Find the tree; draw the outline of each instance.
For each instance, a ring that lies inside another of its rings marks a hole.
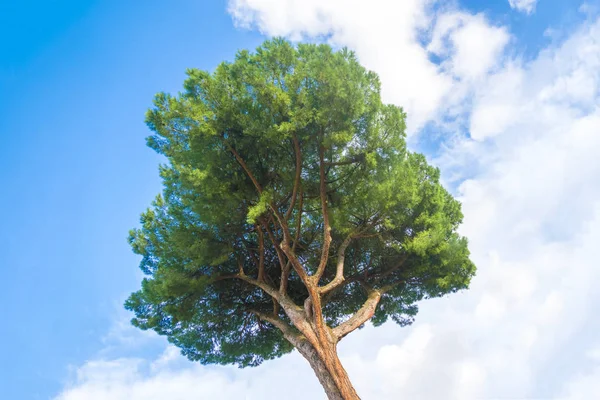
[[[146,121],[153,133],[147,144],[169,161],[159,168],[165,190],[141,217],[141,228],[132,230],[129,239],[134,251],[142,256],[141,268],[147,276],[125,305],[136,314],[131,323],[142,329],[153,329],[181,349],[189,359],[209,363],[255,366],[296,349],[309,361],[329,399],[359,399],[337,355],[336,346],[341,339],[370,320],[376,327],[391,319],[402,326],[412,323],[419,300],[441,296],[467,287],[476,267],[470,262],[466,239],[456,233],[462,218],[460,204],[439,184],[439,170],[427,164],[424,156],[407,150],[405,142],[405,112],[396,106],[381,103],[378,75],[364,69],[349,50],[334,51],[327,45],[301,44],[294,46],[280,38],[263,43],[254,53],[240,51],[233,62],[220,64],[213,73],[190,68],[183,92],[176,96],[158,93]]]

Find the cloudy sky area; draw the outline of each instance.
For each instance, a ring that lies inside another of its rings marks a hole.
[[[600,268],[600,36],[599,2],[565,5],[558,1],[507,0],[501,5],[496,2],[446,2],[431,0],[301,0],[231,0],[205,12],[203,22],[216,17],[220,28],[229,32],[222,49],[212,48],[211,62],[199,67],[212,68],[219,59],[231,58],[235,48],[254,46],[265,37],[282,35],[293,40],[323,41],[355,50],[361,62],[381,76],[384,101],[403,106],[408,113],[410,147],[424,152],[441,169],[444,182],[462,201],[465,218],[461,231],[467,236],[478,273],[469,291],[422,303],[415,324],[404,329],[391,324],[357,331],[342,342],[339,354],[363,399],[522,399],[589,400],[600,394],[600,327],[598,319]],[[324,399],[323,392],[307,363],[295,353],[253,369],[206,366],[189,363],[161,338],[128,327],[129,316],[119,305],[139,276],[128,270],[127,284],[112,292],[101,313],[101,321],[89,335],[72,339],[78,344],[86,338],[97,342],[53,365],[60,386],[21,388],[26,398],[52,398],[56,400],[269,399]],[[137,215],[159,187],[153,171],[134,174],[138,198],[129,204]],[[170,81],[153,90],[176,90],[181,73]],[[120,268],[135,268],[135,257],[129,256]],[[156,164],[157,159],[145,154],[143,168]],[[45,369],[32,368],[33,376],[49,376]],[[163,67],[150,71],[151,77],[171,70]],[[142,148],[139,136],[126,142]],[[177,60],[188,62],[202,60],[199,56]],[[84,313],[99,311],[88,305]]]

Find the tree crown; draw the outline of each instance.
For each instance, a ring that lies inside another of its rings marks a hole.
[[[408,151],[405,142],[405,114],[401,108],[381,103],[379,79],[375,73],[365,70],[349,50],[333,51],[328,45],[300,44],[294,46],[281,38],[265,42],[254,53],[240,51],[233,62],[222,62],[213,73],[191,69],[180,95],[158,94],[146,120],[154,134],[148,138],[148,145],[169,160],[159,168],[165,190],[141,217],[141,227],[131,231],[129,240],[134,251],[143,256],[140,267],[146,275],[140,290],[131,295],[125,306],[135,312],[134,325],[165,335],[191,359],[207,363],[234,363],[241,366],[256,365],[290,351],[293,347],[267,315],[293,328],[286,306],[300,307],[311,294],[306,285],[316,285],[323,319],[327,326],[339,327],[353,317],[373,291],[382,295],[371,321],[378,326],[390,318],[401,325],[412,323],[420,299],[441,296],[467,287],[476,269],[469,259],[466,239],[456,233],[462,218],[460,204],[439,183],[439,170],[429,165],[423,155]]]

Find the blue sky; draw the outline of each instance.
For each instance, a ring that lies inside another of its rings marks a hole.
[[[151,341],[144,346],[123,346],[128,341],[113,336],[132,334],[122,326],[124,298],[139,285],[138,261],[126,243],[127,231],[138,224],[138,216],[161,189],[156,170],[160,160],[145,144],[144,114],[156,91],[178,92],[188,66],[212,70],[220,61],[232,58],[238,48],[254,48],[269,34],[311,39],[311,23],[290,11],[289,24],[281,27],[265,5],[270,2],[234,1],[231,9],[249,13],[246,20],[236,17],[237,25],[249,22],[248,28],[236,28],[226,1],[127,2],[117,1],[4,1],[0,5],[0,177],[3,183],[0,269],[3,284],[0,301],[4,306],[0,341],[4,344],[0,366],[0,399],[48,399],[84,382],[72,381],[74,371],[80,371],[92,360],[113,360],[136,356],[137,360],[154,360],[166,351],[163,341]],[[511,158],[510,126],[505,135],[473,124],[476,107],[457,113],[447,112],[461,104],[475,104],[486,97],[476,88],[492,86],[494,77],[515,64],[525,72],[544,69],[540,53],[558,51],[569,38],[595,21],[594,11],[580,12],[581,3],[557,0],[541,0],[529,14],[512,8],[507,1],[461,1],[436,5],[435,18],[426,20],[430,34],[448,10],[461,14],[452,33],[477,22],[474,16],[481,12],[486,29],[498,28],[499,52],[489,70],[475,78],[457,73],[459,41],[438,59],[439,76],[466,93],[459,101],[440,89],[439,99],[415,99],[413,146],[426,151],[456,176],[446,175],[457,189],[466,177],[476,177],[483,187],[495,179],[492,171],[471,166]],[[377,72],[379,65],[364,50],[369,43],[344,38],[330,26],[336,44],[354,47]],[[507,235],[506,249],[481,243],[481,266],[492,265],[487,253],[518,254]],[[477,196],[465,185],[460,193],[473,219],[481,215]],[[583,222],[573,227],[573,235],[559,243],[567,254],[577,248],[570,240],[585,234]],[[444,121],[464,118],[465,136],[452,135],[452,126],[444,126]],[[412,331],[395,332],[387,328],[386,340],[397,336],[399,349]],[[558,187],[558,193],[593,193],[576,184]],[[555,230],[558,223],[545,213],[534,224]],[[388,97],[392,100],[414,101],[400,86]],[[568,65],[530,91],[553,82],[570,71]],[[497,307],[484,296],[473,301],[473,307]],[[516,121],[537,137],[536,121]],[[553,397],[555,393],[534,379],[530,386]],[[382,67],[383,85],[395,90],[395,84]],[[351,17],[339,16],[339,26],[352,30]],[[592,200],[578,205],[589,217],[594,209]],[[538,358],[556,360],[557,354],[539,351]],[[587,335],[593,328],[583,323],[580,334]],[[491,158],[489,148],[507,150]],[[237,375],[227,369],[233,387]],[[527,203],[517,197],[511,200],[517,205]],[[498,224],[497,231],[506,233],[509,229]],[[388,7],[383,0],[372,7]],[[515,205],[515,219],[523,211]],[[526,79],[518,88],[529,88]],[[587,2],[589,11],[598,3]],[[508,164],[496,165],[510,171]],[[528,263],[526,256],[516,262]],[[539,231],[534,237],[545,238]]]
[[[100,348],[115,309],[138,283],[137,261],[126,244],[127,231],[137,224],[139,214],[160,189],[157,173],[158,158],[143,144],[148,132],[143,122],[144,114],[156,91],[179,91],[186,67],[194,66],[210,69],[223,59],[231,57],[239,47],[254,47],[260,40],[258,35],[233,29],[224,3],[184,1],[165,7],[165,2],[70,1],[48,2],[26,1],[0,5],[0,133],[2,140],[0,172],[5,190],[0,205],[5,212],[0,239],[3,244],[0,265],[5,284],[0,294],[5,322],[0,337],[7,349],[1,358],[0,398],[44,399],[58,390],[67,374],[67,365],[83,361]]]

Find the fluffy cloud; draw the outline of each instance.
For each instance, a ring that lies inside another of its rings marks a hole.
[[[525,13],[530,14],[534,12],[536,6],[537,0],[509,0],[509,3],[511,7],[512,8]]]
[[[433,54],[444,57],[446,68],[457,80],[470,80],[481,79],[496,65],[504,48],[509,38],[505,28],[492,26],[482,14],[474,15],[458,12],[441,14],[435,23],[431,41],[427,48]]]
[[[73,374],[72,381],[55,400],[156,400],[227,399],[259,399],[278,398],[277,386],[272,385],[272,381],[279,381],[284,386],[286,378],[278,367],[284,365],[288,372],[290,367],[295,367],[295,374],[308,382],[307,387],[315,393],[319,389],[316,382],[312,382],[310,369],[299,356],[295,355],[274,361],[263,369],[239,370],[224,367],[218,368],[209,368],[198,365],[191,366],[184,361],[176,348],[167,347],[164,353],[154,361],[135,358],[125,358],[91,361],[76,369]],[[300,391],[285,397],[294,400],[305,399]]]
[[[267,35],[283,35],[296,39],[317,37],[354,49],[362,62],[382,76],[385,100],[402,105],[408,110],[415,140],[425,134],[419,129],[433,121],[444,131],[436,160],[461,199],[466,219],[461,231],[469,237],[474,260],[479,269],[470,291],[423,303],[416,322],[410,329],[387,325],[377,329],[367,328],[349,336],[341,344],[341,356],[359,392],[367,399],[419,398],[424,399],[558,398],[571,400],[595,398],[600,388],[600,354],[596,333],[600,327],[592,311],[600,301],[594,282],[600,281],[600,163],[597,156],[600,152],[600,21],[588,21],[561,43],[542,50],[533,60],[527,61],[511,55],[509,28],[492,24],[486,17],[457,9],[442,9],[430,1],[356,1],[232,0],[229,9],[238,25],[258,29]],[[169,347],[162,356],[153,361],[131,358],[94,360],[75,369],[71,382],[56,400],[125,399],[238,399],[299,398],[323,398],[323,393],[307,364],[295,353],[252,370],[189,365]],[[521,2],[520,8],[533,7],[534,2]],[[452,127],[466,128],[458,134],[448,130]],[[302,378],[302,390],[294,389]]]

